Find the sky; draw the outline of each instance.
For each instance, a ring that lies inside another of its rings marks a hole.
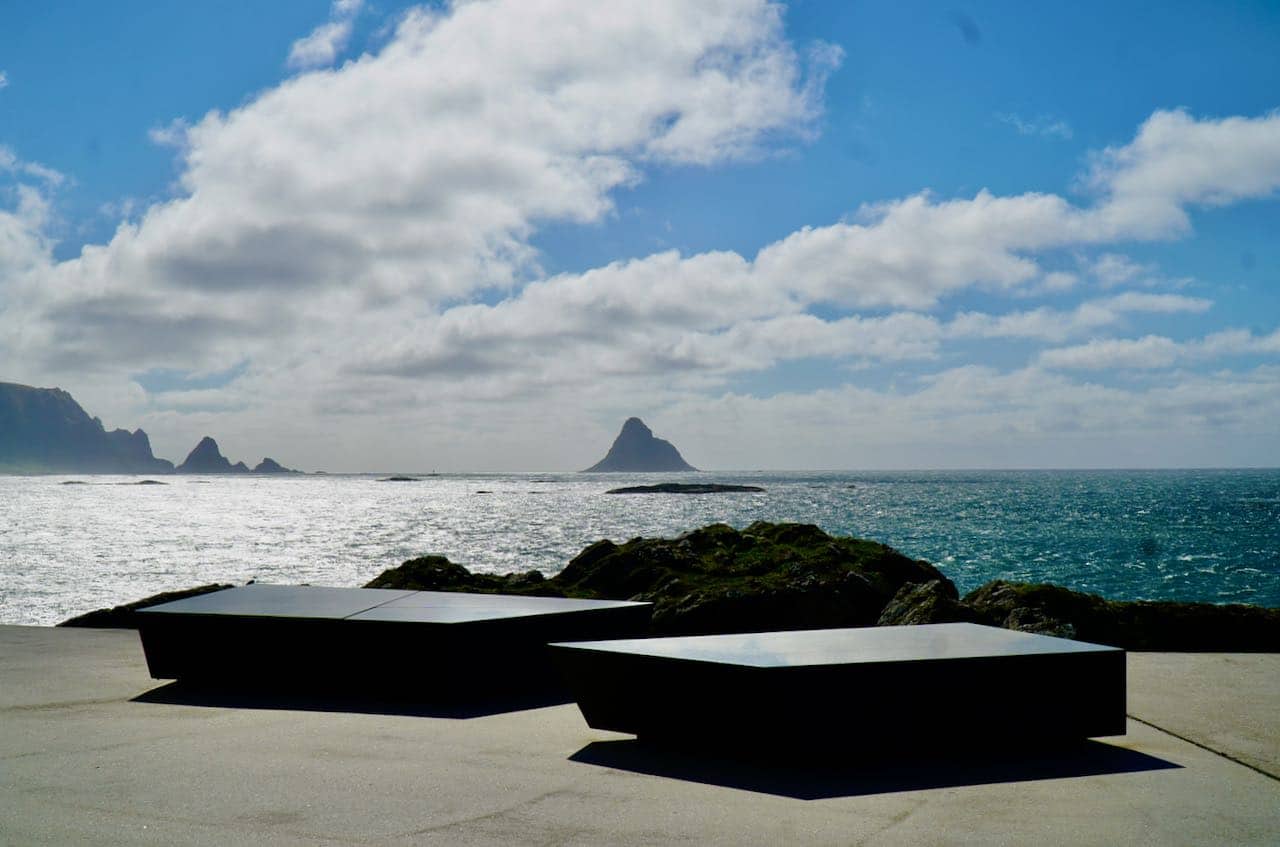
[[[578,0],[508,0],[415,4],[377,0],[158,3],[58,0],[0,5],[0,380],[66,389],[109,428],[146,429],[157,455],[179,461],[206,434],[234,461],[270,457],[303,470],[575,471],[600,459],[627,416],[638,416],[704,470],[1280,466],[1280,7],[1273,2],[967,3],[721,0],[583,3]]]

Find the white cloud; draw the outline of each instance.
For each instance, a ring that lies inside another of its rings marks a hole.
[[[1218,119],[1197,119],[1184,111],[1157,111],[1143,124],[1133,142],[1125,146],[1108,148],[1097,156],[1086,181],[1106,197],[1099,214],[1114,231],[1136,237],[1166,237],[1184,232],[1190,226],[1185,209],[1187,205],[1218,205],[1272,195],[1280,186],[1280,111],[1257,118],[1233,117]]]
[[[1038,363],[1047,368],[1095,370],[1137,369],[1154,369],[1170,367],[1179,362],[1190,362],[1234,355],[1272,355],[1280,353],[1280,329],[1264,336],[1257,336],[1246,330],[1232,329],[1212,334],[1203,338],[1179,342],[1166,337],[1151,335],[1138,339],[1095,339],[1083,345],[1047,350],[1039,354]]]
[[[16,289],[6,292],[3,283],[7,278],[12,286],[13,280],[43,271],[49,266],[52,245],[42,232],[50,217],[49,201],[44,195],[30,186],[21,185],[16,188],[17,204],[12,211],[0,210],[0,293],[8,293],[8,297],[0,298],[0,304],[6,307],[0,314],[2,319],[6,311],[17,316],[19,304],[31,311],[36,305],[21,295],[23,292]],[[22,326],[14,326],[14,331],[22,330]]]
[[[1138,388],[1110,387],[1031,367],[1005,372],[986,367],[966,366],[943,371],[920,383],[877,389],[846,385],[809,392],[785,392],[766,397],[735,393],[690,397],[665,408],[662,431],[681,433],[680,449],[708,467],[889,468],[1219,466],[1257,464],[1260,456],[1274,455],[1280,444],[1274,421],[1280,413],[1280,367],[1259,367],[1250,371],[1182,376],[1181,380]]]
[[[933,305],[940,297],[977,285],[1005,291],[1039,278],[1042,272],[1036,262],[1021,252],[1051,246],[1070,236],[1064,232],[1079,213],[1057,196],[1032,194],[999,198],[984,190],[971,199],[934,202],[926,194],[862,209],[859,222],[804,229],[760,251],[755,263],[759,271],[779,284],[797,289],[812,301],[837,303],[857,307],[888,306],[923,308]]]
[[[614,213],[614,195],[656,166],[702,166],[754,157],[812,133],[822,113],[822,86],[840,51],[824,44],[802,52],[785,39],[780,7],[758,0],[584,4],[569,0],[457,3],[407,16],[384,48],[334,69],[299,74],[235,110],[153,131],[154,140],[178,147],[182,168],[179,196],[129,214],[110,241],[65,262],[51,259],[48,192],[26,187],[11,210],[0,210],[0,360],[67,385],[121,424],[146,425],[168,456],[189,448],[196,425],[236,438],[283,438],[312,457],[349,453],[346,468],[370,467],[392,443],[431,466],[432,449],[447,449],[458,467],[499,467],[484,435],[563,441],[565,430],[633,414],[637,398],[686,425],[683,409],[800,417],[796,432],[844,432],[863,422],[881,443],[892,442],[898,414],[971,435],[1013,413],[1027,433],[1056,416],[1099,431],[1119,420],[1130,394],[1073,381],[1062,371],[1127,360],[1150,370],[1240,350],[1267,356],[1275,336],[1209,335],[1190,359],[1182,344],[1155,335],[1046,351],[1038,366],[1006,375],[990,369],[949,369],[920,385],[868,391],[847,387],[769,402],[743,398],[716,403],[735,376],[806,358],[829,363],[834,384],[865,363],[956,361],[949,346],[1017,339],[1058,343],[1131,328],[1143,315],[1204,313],[1211,301],[1150,290],[1085,300],[1063,296],[1091,277],[1111,289],[1151,284],[1154,272],[1113,251],[1128,241],[1179,235],[1189,206],[1272,192],[1270,135],[1274,117],[1198,121],[1180,113],[1155,113],[1129,145],[1106,150],[1090,174],[1098,199],[1084,206],[1050,193],[940,198],[924,193],[863,207],[847,221],[802,228],[754,252],[662,253],[545,278],[532,237],[549,222],[596,224]],[[156,367],[214,372],[249,363],[226,387],[140,398],[118,390],[130,375]],[[1051,307],[947,313],[953,297],[977,289],[988,297],[1047,297]],[[1198,166],[1195,183],[1161,178],[1164,159],[1203,156],[1216,144],[1232,151],[1235,161]],[[362,450],[335,441],[334,417],[379,431]],[[551,467],[586,463],[574,443],[544,454]],[[361,4],[338,2],[329,23],[351,19]],[[1063,252],[1085,256],[1077,274],[1059,270]]]
[[[0,89],[4,89],[9,85],[9,81],[7,77],[7,73],[0,69]]]
[[[960,338],[1020,338],[1059,341],[1121,322],[1127,313],[1203,313],[1213,305],[1210,300],[1176,295],[1162,295],[1137,292],[1126,292],[1112,297],[1087,301],[1068,311],[1043,308],[999,315],[971,312],[958,313],[946,328],[948,336]]]
[[[0,174],[8,173],[13,175],[33,177],[44,183],[49,187],[56,187],[62,185],[66,178],[62,173],[39,163],[20,159],[12,150],[0,144]]]
[[[363,0],[334,0],[329,21],[316,27],[312,32],[292,44],[287,62],[287,66],[298,71],[330,66],[346,47],[352,33],[354,20],[363,6]]]
[[[191,126],[184,118],[177,118],[162,126],[151,128],[148,132],[149,139],[154,143],[160,146],[173,147],[181,150],[185,147]]]
[[[1058,138],[1064,140],[1070,140],[1073,136],[1072,129],[1066,121],[1043,115],[1033,119],[1025,119],[1016,114],[1008,113],[997,113],[996,118],[1000,121],[1013,127],[1020,135]]]
[[[1265,336],[1258,336],[1246,330],[1232,329],[1210,334],[1194,345],[1192,354],[1203,357],[1213,357],[1231,355],[1269,355],[1280,354],[1280,328]]]
[[[1105,287],[1110,287],[1132,283],[1138,278],[1149,275],[1153,270],[1150,266],[1141,264],[1124,255],[1112,253],[1105,253],[1088,263],[1092,275]]]
[[[188,128],[171,125],[164,140],[183,143],[182,197],[151,207],[134,223],[123,224],[110,242],[49,270],[46,345],[65,367],[108,361],[144,367],[149,356],[173,357],[173,367],[208,367],[295,339],[304,347],[312,336],[415,336],[405,313],[428,317],[441,301],[464,300],[480,289],[510,287],[537,270],[528,238],[543,221],[598,221],[613,210],[609,191],[639,179],[641,162],[711,163],[754,153],[767,136],[805,131],[820,112],[820,89],[783,37],[779,8],[754,0],[708,4],[612,4],[596,7],[546,1],[459,4],[446,14],[411,13],[382,52],[350,63],[339,71],[300,75],[232,113],[212,112]]]
[[[295,69],[310,69],[331,65],[339,54],[345,47],[352,31],[352,22],[348,20],[328,21],[318,26],[310,33],[292,44],[287,62],[289,67]]]
[[[1144,292],[1125,292],[1118,295],[1094,302],[1101,307],[1122,312],[1144,312],[1169,314],[1176,313],[1203,313],[1213,305],[1209,299],[1170,294],[1156,294]]]
[[[1178,345],[1169,338],[1151,335],[1138,339],[1116,339],[1094,340],[1082,345],[1045,351],[1038,356],[1040,365],[1050,368],[1100,370],[1165,368],[1175,364],[1179,355]]]

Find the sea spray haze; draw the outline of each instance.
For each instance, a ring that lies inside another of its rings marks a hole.
[[[0,622],[50,625],[75,614],[171,589],[213,582],[259,581],[355,586],[410,557],[437,553],[477,571],[557,571],[593,540],[672,535],[719,520],[742,528],[756,520],[813,522],[830,532],[874,539],[934,563],[965,592],[992,578],[1052,582],[1118,599],[1170,599],[1280,606],[1280,470],[1068,471],[699,474],[698,482],[757,484],[764,493],[608,496],[608,488],[654,482],[654,475],[596,474],[430,476],[396,484],[371,476],[165,477],[166,485],[137,486],[138,477],[0,476]]]

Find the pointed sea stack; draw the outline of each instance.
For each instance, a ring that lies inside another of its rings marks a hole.
[[[191,452],[183,463],[176,468],[178,473],[199,473],[203,474],[220,473],[245,473],[249,472],[248,468],[241,462],[233,466],[221,453],[215,440],[206,435]]]
[[[583,472],[665,472],[698,470],[686,462],[675,447],[668,441],[654,437],[652,431],[637,417],[628,418],[605,458]]]

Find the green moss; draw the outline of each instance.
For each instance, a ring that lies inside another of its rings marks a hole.
[[[926,562],[911,559],[876,542],[832,536],[813,525],[757,522],[741,532],[725,524],[712,524],[669,539],[634,538],[620,545],[606,540],[591,544],[551,579],[473,574],[439,556],[413,560],[371,582],[368,587],[548,594],[591,599],[633,599],[654,602],[654,627],[661,632],[713,632],[874,624],[884,606],[904,584],[944,580],[943,575]]]

